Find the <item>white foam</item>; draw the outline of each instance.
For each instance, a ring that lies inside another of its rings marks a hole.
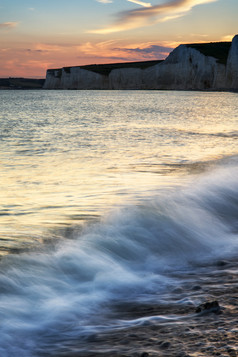
[[[238,196],[237,167],[235,165],[221,168],[185,189],[178,192],[160,194],[146,203],[136,206],[128,206],[114,213],[104,221],[86,230],[78,238],[62,243],[53,251],[12,256],[3,260],[1,264],[0,287],[0,335],[1,341],[0,356],[32,356],[32,352],[52,342],[74,337],[89,331],[93,331],[98,322],[108,325],[116,323],[106,320],[106,311],[110,309],[111,302],[138,299],[155,294],[157,299],[159,293],[169,292],[174,281],[169,272],[181,269],[196,269],[196,263],[204,262],[235,254],[238,248],[237,229]],[[143,323],[143,319],[134,323]]]

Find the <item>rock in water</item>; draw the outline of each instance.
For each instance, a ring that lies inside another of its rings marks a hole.
[[[219,304],[217,300],[213,300],[215,301],[207,302],[206,302],[202,304],[197,307],[195,312],[198,313],[212,313],[219,314],[221,313],[221,309]]]

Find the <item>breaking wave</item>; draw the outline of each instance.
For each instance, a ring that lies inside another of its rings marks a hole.
[[[54,249],[42,252],[35,252],[5,257],[1,263],[0,288],[0,335],[1,341],[0,356],[31,356],[59,345],[68,339],[77,340],[98,329],[120,324],[122,322],[108,317],[111,304],[115,301],[144,301],[168,293],[175,282],[171,272],[195,270],[197,266],[205,265],[214,261],[234,256],[238,250],[237,234],[238,230],[238,166],[234,163],[219,168],[208,175],[201,177],[185,188],[163,191],[159,190],[157,196],[133,206],[127,206],[117,209],[99,223],[86,228],[73,239],[62,242]]]

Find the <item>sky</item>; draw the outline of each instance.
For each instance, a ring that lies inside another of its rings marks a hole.
[[[178,44],[220,41],[230,41],[234,35],[238,33],[238,0],[66,0],[0,0],[0,78],[11,77],[45,78],[46,69],[89,64],[112,63],[164,59]]]

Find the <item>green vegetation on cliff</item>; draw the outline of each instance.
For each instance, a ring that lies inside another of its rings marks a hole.
[[[117,69],[134,68],[145,69],[152,66],[162,62],[162,60],[156,60],[152,61],[134,62],[119,63],[107,64],[103,64],[95,65],[97,64],[91,65],[81,66],[80,68],[104,75],[109,75],[109,73],[113,70]]]
[[[64,67],[63,68],[64,71],[69,74],[71,73],[71,68],[78,68],[86,70],[97,73],[103,75],[108,76],[112,70],[118,69],[133,68],[145,69],[149,67],[153,66],[163,61],[161,60],[153,60],[153,61],[131,62],[120,63],[104,64],[96,64],[80,66]],[[62,69],[58,68],[59,69],[50,69],[46,72],[48,73],[52,73],[57,78],[61,78],[62,74]]]
[[[190,47],[195,49],[202,53],[202,54],[206,56],[210,56],[216,58],[218,63],[224,64],[226,65],[227,60],[229,52],[231,46],[231,42],[212,42],[210,43],[202,43],[190,44],[186,44],[187,47]]]

